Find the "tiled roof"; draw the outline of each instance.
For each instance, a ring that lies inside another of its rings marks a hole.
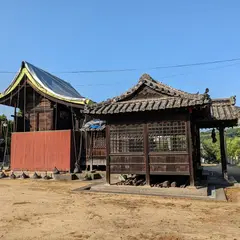
[[[190,99],[184,98],[186,99],[174,97],[169,97],[167,98],[161,98],[149,99],[141,100],[125,101],[106,104],[101,105],[97,105],[93,108],[86,108],[85,113],[90,114],[102,115],[109,114],[115,114],[127,112],[133,112],[150,111],[167,109],[187,107],[201,105],[208,103],[208,100]]]
[[[234,106],[235,102],[235,97],[231,98],[219,99],[213,99],[210,108],[211,119],[214,120],[234,120],[238,119],[239,115],[239,107]]]
[[[121,95],[100,103],[88,106],[85,109],[85,113],[90,114],[111,114],[127,112],[151,111],[156,110],[165,109],[186,107],[207,104],[211,102],[211,100],[208,94],[208,88],[205,94],[191,94],[171,87],[160,82],[158,82],[153,79],[147,74],[143,74],[136,85],[123,94]],[[160,96],[162,97],[147,98],[132,100],[132,98],[138,91],[141,87],[146,87],[152,90]]]
[[[201,99],[203,96],[203,94],[197,94],[199,93],[194,94],[188,93],[171,87],[161,82],[159,82],[153,79],[150,75],[146,74],[143,74],[140,78],[137,84],[133,87],[121,95],[108,100],[109,101],[120,101],[125,99],[132,95],[135,92],[143,85],[147,86],[156,91],[167,95],[170,97],[179,97],[192,98],[196,98]]]

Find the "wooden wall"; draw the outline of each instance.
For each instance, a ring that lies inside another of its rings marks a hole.
[[[28,119],[30,127],[30,131],[36,131],[53,130],[54,126],[53,121],[54,123],[54,116],[53,112],[54,110],[53,105],[50,100],[47,99],[33,91],[33,92],[28,94],[27,97],[26,110],[25,117]]]
[[[87,132],[86,137],[87,143],[87,147],[86,160],[87,158],[86,164],[89,165],[101,165],[105,166],[106,164],[106,139],[105,130],[101,131],[99,131]]]

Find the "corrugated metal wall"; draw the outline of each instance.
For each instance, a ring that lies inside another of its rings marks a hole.
[[[14,133],[12,134],[11,149],[11,169],[14,170],[45,171],[52,171],[56,166],[58,170],[69,171],[71,166],[71,130],[65,130],[63,131],[56,131],[22,132]]]

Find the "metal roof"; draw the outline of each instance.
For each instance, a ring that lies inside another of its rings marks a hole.
[[[19,84],[22,80],[25,75],[26,75],[31,84],[41,92],[45,95],[45,94],[63,101],[69,102],[77,104],[87,104],[92,101],[85,98],[79,94],[77,90],[72,87],[71,84],[45,71],[25,61],[23,61],[20,69],[16,76],[12,82],[6,90],[0,95],[0,99],[4,97],[13,91]]]
[[[67,82],[43,70],[27,62],[24,62],[25,67],[26,67],[36,81],[45,88],[53,93],[61,96],[67,98],[74,99],[72,98],[79,99],[83,99],[83,97]]]

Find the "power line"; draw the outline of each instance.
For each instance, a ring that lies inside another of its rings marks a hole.
[[[147,68],[145,69],[152,70],[163,69],[178,68],[189,67],[206,65],[223,63],[230,62],[239,61],[240,59],[240,58],[232,58],[234,59],[220,60],[215,61],[201,62],[188,64],[172,65],[166,66],[162,66]],[[60,73],[99,73],[116,72],[121,72],[134,71],[138,71],[142,69],[134,68],[130,68],[128,69],[124,69],[106,70],[85,70],[73,71],[57,72]]]
[[[108,83],[97,83],[93,84],[95,83],[89,84],[78,84],[74,85],[76,84],[73,85],[77,87],[83,86],[84,88],[84,86],[88,87],[103,86],[109,86],[123,83],[121,82],[117,81],[119,82],[113,82],[106,84]],[[157,81],[163,81],[167,79],[180,76],[184,76],[195,73],[196,72],[190,71],[192,72],[187,72],[183,73],[175,74],[170,75],[158,78]],[[230,64],[222,66],[211,68],[205,69],[201,69],[201,71],[208,71],[222,69],[224,68],[233,66],[238,65],[240,64],[240,62],[238,63]]]
[[[161,66],[146,68],[135,68],[117,69],[111,69],[93,70],[83,70],[65,71],[58,71],[52,73],[67,74],[88,73],[105,73],[120,72],[139,71],[145,69],[143,70],[148,70],[167,69],[177,68],[192,67],[197,66],[210,65],[222,63],[231,62],[240,61],[240,58],[232,58],[234,59],[219,60],[213,61],[201,62],[186,64],[171,65],[165,66]],[[8,71],[3,71],[3,69],[0,73],[5,74],[11,74],[16,73],[18,72]]]

